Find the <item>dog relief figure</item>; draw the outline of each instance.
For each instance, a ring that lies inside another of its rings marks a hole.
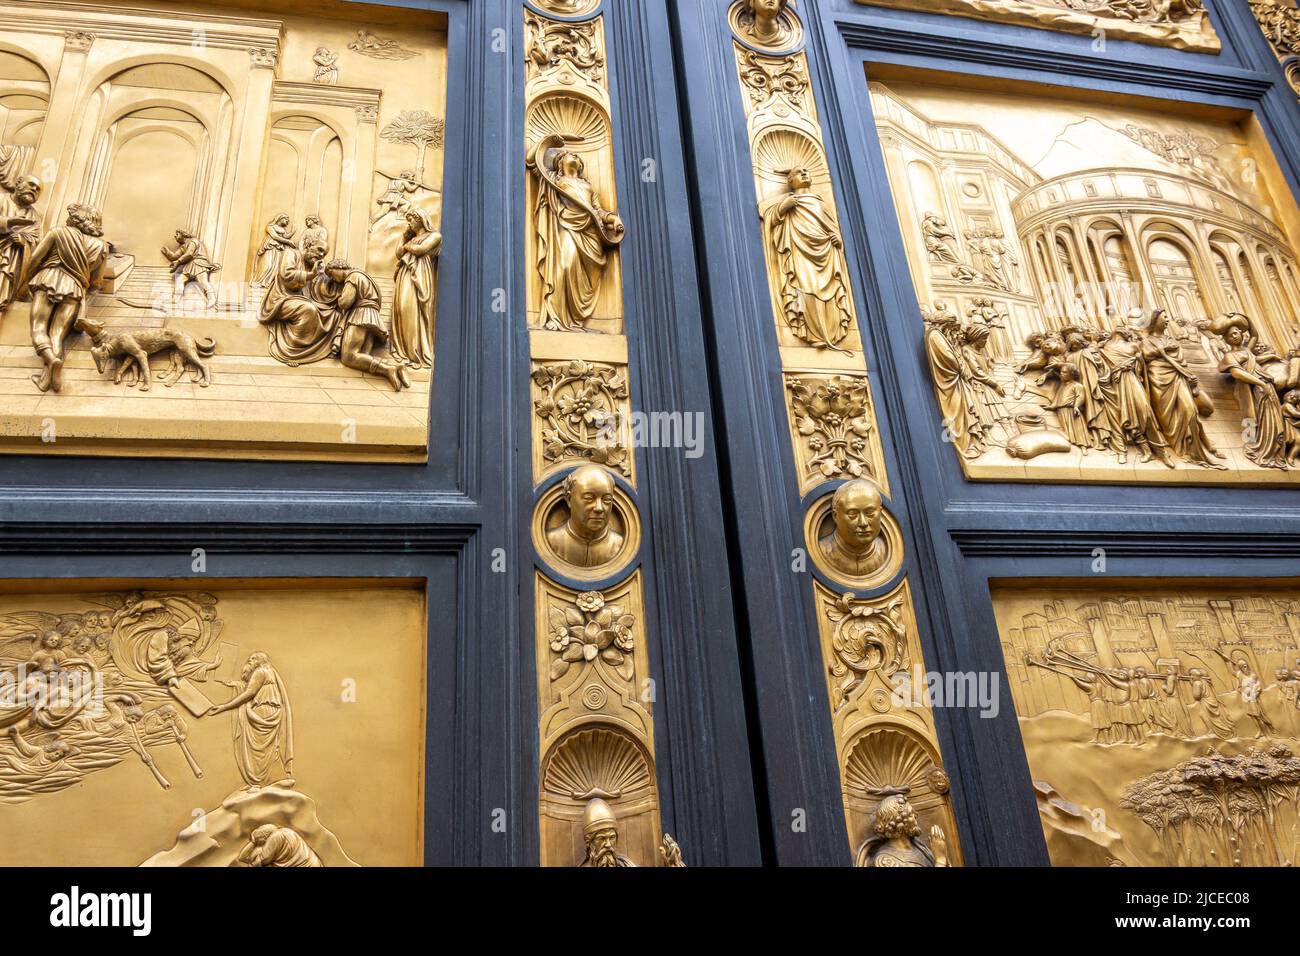
[[[91,354],[101,375],[116,361],[115,384],[121,384],[126,377],[129,387],[139,380],[141,392],[151,388],[150,356],[170,351],[170,366],[162,376],[163,384],[168,387],[174,385],[184,373],[187,366],[192,367],[201,388],[210,385],[210,371],[205,359],[216,352],[216,343],[211,337],[200,340],[181,330],[165,328],[155,329],[107,329],[101,321],[86,318],[79,321],[78,327],[91,338]]]

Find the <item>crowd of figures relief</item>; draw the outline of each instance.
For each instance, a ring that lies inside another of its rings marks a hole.
[[[1133,594],[1019,591],[994,596],[1009,681],[1033,777],[1050,785],[1061,797],[1084,806],[1119,835],[1106,851],[1124,863],[1150,865],[1291,865],[1300,859],[1300,699],[1300,601],[1286,589],[1195,591],[1153,587]]]
[[[978,457],[991,447],[1004,447],[1011,456],[1024,459],[1072,449],[1113,454],[1121,464],[1134,449],[1142,462],[1158,459],[1172,469],[1181,463],[1224,470],[1226,457],[1208,435],[1205,422],[1216,410],[1206,382],[1206,355],[1212,371],[1234,386],[1241,406],[1243,450],[1250,461],[1264,468],[1288,469],[1300,462],[1300,350],[1290,348],[1285,355],[1261,340],[1250,319],[1239,312],[1193,323],[1171,320],[1164,309],[1130,315],[1127,322],[1108,329],[1097,324],[1066,324],[1055,330],[1031,333],[1024,343],[1030,358],[1006,367],[1014,374],[1007,376],[986,349],[995,323],[981,314],[962,320],[942,306],[924,311],[927,350],[945,426],[955,446],[967,457]]]

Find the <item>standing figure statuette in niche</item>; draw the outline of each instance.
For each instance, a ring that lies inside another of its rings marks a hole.
[[[625,234],[623,222],[616,213],[604,209],[593,183],[585,175],[585,164],[577,152],[568,145],[577,139],[555,135],[544,137],[532,151],[528,164],[536,175],[537,195],[535,214],[536,244],[536,266],[541,282],[540,321],[544,328],[560,330],[583,330],[595,314],[600,287],[610,250],[620,246]]]
[[[830,210],[813,189],[812,175],[807,168],[799,167],[787,171],[787,189],[766,200],[760,207],[770,274],[775,276],[778,283],[779,308],[784,321],[799,339],[814,347],[844,350],[839,344],[848,334],[854,321],[839,226]]]

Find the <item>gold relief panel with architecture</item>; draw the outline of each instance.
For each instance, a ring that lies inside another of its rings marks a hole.
[[[1300,768],[1300,584],[1294,580],[1168,579],[1109,582],[1101,587],[1081,587],[1072,582],[995,581],[992,594],[1010,687],[1038,802],[1048,852],[1054,865],[1229,866],[1293,866],[1300,855],[1300,810],[1295,791]]]
[[[1099,98],[1040,87],[990,89],[907,74],[870,82],[871,101],[914,282],[942,431],[970,479],[1252,485],[1293,483],[1300,450],[1300,276],[1296,253],[1300,215],[1253,115],[1205,110],[1183,112],[1147,100]]]
[[[154,454],[419,461],[426,457],[441,221],[447,55],[444,17],[357,4],[306,15],[289,3],[146,5],[0,2],[0,27],[12,46],[0,52],[0,381],[0,406],[11,421],[0,450],[54,453]],[[42,430],[50,419],[59,423],[56,441]]]
[[[815,582],[815,600],[849,836],[857,866],[961,866],[962,856],[956,830],[947,777],[938,746],[925,669],[909,587],[905,580],[880,598],[860,599],[851,591],[835,591]]]
[[[856,0],[863,4],[946,14],[996,22],[1015,24],[1087,35],[1094,38],[1101,36],[1132,40],[1206,53],[1218,53],[1222,46],[1201,0],[1167,0],[1163,2],[1148,0]]]
[[[414,584],[364,580],[299,581],[185,581],[5,582],[0,589],[0,764],[0,853],[6,865],[295,867],[421,864],[422,850],[426,613],[423,591]]]

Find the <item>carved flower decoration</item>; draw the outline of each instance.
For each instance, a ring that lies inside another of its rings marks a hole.
[[[619,367],[579,360],[540,365],[533,370],[532,378],[540,394],[535,394],[534,411],[543,424],[541,431],[541,447],[545,461],[554,462],[576,458],[586,459],[629,474],[625,430],[620,413],[620,402],[628,398],[627,379]]]
[[[550,608],[548,625],[551,649],[557,656],[551,666],[551,679],[556,680],[565,674],[573,664],[586,664],[599,660],[613,667],[620,678],[631,681],[633,674],[633,662],[630,655],[634,647],[633,627],[636,619],[619,604],[608,604],[600,591],[590,591],[578,595],[572,606]]]
[[[578,596],[575,603],[578,608],[583,611],[593,613],[600,611],[605,605],[603,594],[597,591],[591,591],[582,593]]]
[[[805,438],[809,456],[806,467],[823,478],[871,476],[872,469],[866,458],[867,440],[873,428],[869,397],[865,380],[851,377],[836,376],[828,379],[806,378],[793,379],[788,382],[791,399],[791,410],[797,432]]]

